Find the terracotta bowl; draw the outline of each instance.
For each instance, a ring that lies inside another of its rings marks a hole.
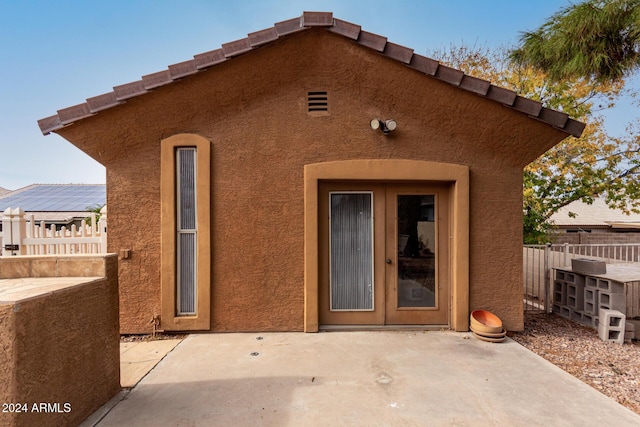
[[[506,340],[506,336],[505,336],[498,338],[493,338],[484,336],[473,332],[473,335],[480,340],[494,343],[498,343],[502,342]]]
[[[484,337],[493,338],[502,338],[506,336],[507,332],[504,328],[501,333],[492,333],[480,332],[474,329],[473,325],[470,329],[476,335],[480,335]]]
[[[474,332],[478,333],[482,333],[497,334],[502,333],[503,329],[502,321],[494,314],[488,311],[484,310],[474,310],[470,316],[470,320],[471,326]]]

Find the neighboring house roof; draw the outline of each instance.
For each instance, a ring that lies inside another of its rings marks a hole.
[[[165,70],[144,76],[141,80],[117,86],[110,92],[87,99],[85,103],[58,110],[57,114],[37,121],[44,135],[121,104],[132,98],[202,71],[295,33],[314,27],[324,27],[328,31],[342,36],[403,64],[426,75],[499,103],[550,125],[570,135],[580,136],[584,128],[584,124],[569,118],[567,114],[543,107],[540,102],[518,96],[514,91],[496,86],[487,81],[467,75],[460,71],[441,64],[437,61],[414,53],[412,49],[386,41],[386,37],[363,31],[359,25],[333,18],[332,12],[304,12],[301,17],[276,23],[273,27],[248,34],[247,38],[223,44],[220,49],[198,54],[191,60],[171,65]]]
[[[640,215],[632,212],[628,215],[621,210],[609,208],[604,198],[595,198],[593,204],[588,204],[581,201],[574,202],[562,208],[550,218],[551,222],[555,225],[562,228],[589,228],[600,227],[623,228],[636,228],[640,227]],[[574,218],[570,213],[575,214]],[[629,203],[628,208],[632,208]]]
[[[7,194],[8,193],[12,191],[7,189],[6,189],[2,187],[0,187],[0,196]]]
[[[106,186],[103,184],[96,185],[80,184],[34,184],[0,196],[0,213],[8,208],[20,208],[27,212],[56,212],[60,214],[65,213],[67,217],[74,213],[86,212],[88,208],[106,204]]]

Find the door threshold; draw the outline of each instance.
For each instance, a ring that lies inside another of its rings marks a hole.
[[[349,331],[440,331],[445,330],[447,331],[452,330],[449,325],[319,325],[319,332]]]

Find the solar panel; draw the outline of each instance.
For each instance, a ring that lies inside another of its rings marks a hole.
[[[31,188],[24,189],[16,194],[10,193],[0,197],[0,211],[4,211],[7,207],[17,208],[21,208],[25,211],[53,212],[58,211],[62,212],[85,211],[98,205],[104,205],[106,202],[106,185],[44,185],[35,185]]]

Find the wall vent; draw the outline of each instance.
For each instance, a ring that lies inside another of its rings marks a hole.
[[[326,91],[314,91],[312,92],[308,92],[308,113],[321,112],[328,112],[328,96]]]

